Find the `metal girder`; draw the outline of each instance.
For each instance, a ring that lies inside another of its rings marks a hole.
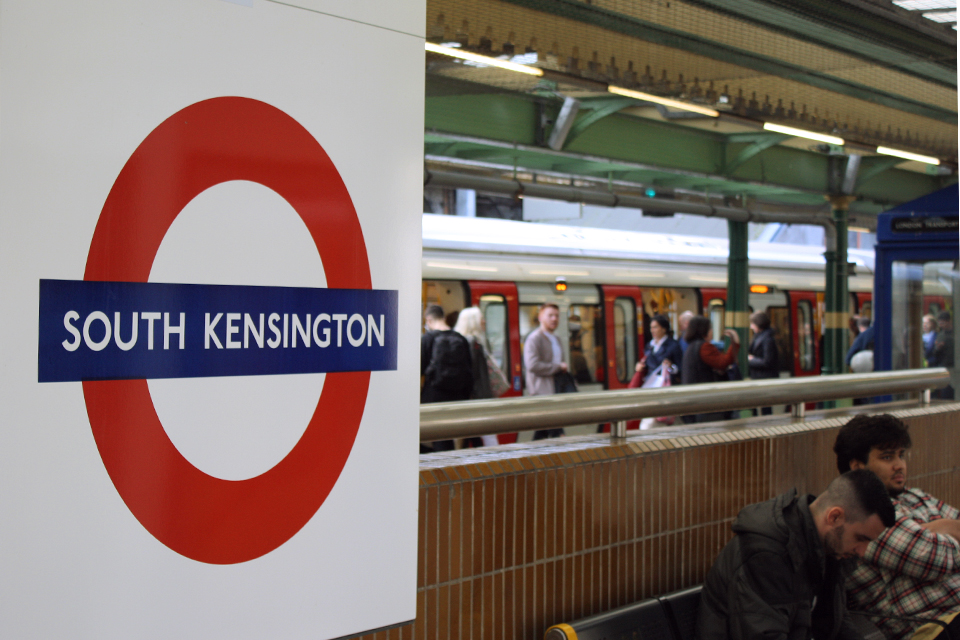
[[[874,156],[876,157],[861,158],[859,171],[857,176],[855,189],[880,174],[890,169],[903,162],[901,158],[886,156]]]
[[[428,155],[473,160],[502,158],[501,164],[523,171],[553,171],[603,180],[615,171],[618,179],[646,185],[653,180],[671,180],[681,188],[773,198],[789,204],[821,204],[822,194],[830,192],[828,155],[778,144],[757,152],[764,163],[747,162],[738,168],[736,179],[722,173],[724,154],[731,141],[752,144],[770,137],[762,132],[726,136],[717,132],[618,113],[600,119],[560,152],[535,145],[536,113],[534,102],[539,101],[546,110],[556,110],[557,104],[544,104],[542,98],[512,94],[427,97],[425,150]],[[859,210],[874,211],[930,193],[957,180],[955,176],[934,176],[891,168],[902,159],[864,157],[854,194],[863,201],[855,203]],[[885,180],[870,180],[882,162],[890,162]]]
[[[581,115],[573,125],[566,139],[566,145],[570,144],[585,130],[600,120],[629,106],[636,105],[637,101],[631,98],[612,97],[587,100],[581,101],[581,109],[590,111]]]
[[[596,26],[653,43],[686,51],[767,74],[781,77],[833,92],[951,124],[957,124],[957,112],[857,83],[710,40],[575,0],[504,0],[518,5]]]
[[[740,151],[736,158],[724,166],[723,174],[729,176],[733,174],[736,170],[746,162],[763,151],[791,137],[790,136],[781,134],[769,134],[764,137],[757,140]]]

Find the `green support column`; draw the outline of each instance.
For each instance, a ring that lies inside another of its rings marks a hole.
[[[834,230],[826,234],[826,250],[824,254],[826,261],[825,289],[824,346],[824,361],[822,365],[822,371],[825,375],[846,373],[845,355],[848,348],[849,324],[848,262],[848,205],[854,198],[850,196],[826,196],[833,210]]]
[[[739,355],[739,365],[744,376],[748,374],[747,357],[749,318],[748,298],[749,294],[748,267],[748,222],[728,220],[729,253],[728,266],[728,282],[725,320],[726,328],[736,329],[740,337],[741,347]]]

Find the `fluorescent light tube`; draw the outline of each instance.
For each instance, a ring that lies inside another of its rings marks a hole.
[[[843,146],[845,143],[843,139],[835,136],[826,135],[795,128],[769,123],[764,123],[764,129],[792,136],[809,139],[839,146]]]
[[[426,42],[425,49],[432,52],[461,59],[516,72],[537,76],[543,76],[543,70],[538,68],[514,63],[507,61],[487,56],[480,55],[454,48]]]
[[[877,147],[876,152],[879,154],[889,155],[919,162],[935,165],[939,165],[940,161],[938,158],[917,154],[885,147]]]
[[[712,117],[719,117],[719,112],[713,109],[693,104],[628,89],[613,85],[608,85],[608,92],[619,95],[666,106],[697,113]]]

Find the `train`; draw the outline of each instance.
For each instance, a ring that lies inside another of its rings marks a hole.
[[[523,394],[522,350],[524,337],[536,327],[537,310],[542,303],[552,302],[560,308],[560,325],[555,333],[563,346],[565,359],[581,390],[625,389],[642,354],[650,317],[661,312],[670,318],[676,332],[679,315],[686,311],[710,317],[717,336],[725,327],[728,244],[725,239],[529,223],[502,219],[423,214],[422,308],[435,303],[451,314],[470,305],[482,309],[490,353],[509,379],[512,387],[503,396]],[[775,328],[782,376],[819,375],[821,366],[820,341],[824,311],[825,262],[822,247],[751,241],[749,245],[749,311],[767,311]],[[874,259],[872,251],[851,249],[847,256],[853,272],[849,279],[850,313],[871,316]],[[944,306],[943,296],[925,295],[925,312],[935,312]]]

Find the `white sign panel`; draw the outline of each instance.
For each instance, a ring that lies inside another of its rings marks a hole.
[[[423,105],[423,1],[384,4],[373,0],[277,2],[262,0],[93,0],[67,4],[0,0],[0,278],[4,284],[0,448],[0,638],[339,638],[412,621],[416,598],[420,229]]]

